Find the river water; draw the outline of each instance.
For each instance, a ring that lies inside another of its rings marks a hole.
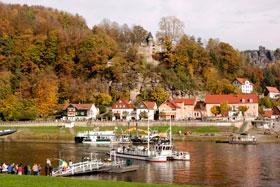
[[[207,142],[174,142],[178,150],[190,152],[191,157],[191,161],[176,161],[164,163],[149,163],[141,161],[133,161],[134,164],[140,165],[139,170],[134,172],[119,174],[96,174],[74,177],[76,178],[104,180],[130,181],[137,182],[167,184],[180,184],[206,186],[280,186],[280,144],[270,144],[244,145],[219,144]],[[0,144],[0,162],[11,163],[18,163],[29,164],[38,163],[44,166],[47,158],[58,158],[60,151],[62,159],[77,162],[81,161],[81,156],[89,156],[92,151],[97,149],[92,145],[86,144],[64,143],[57,143],[15,142],[8,142],[2,141]],[[103,158],[108,156],[101,153],[94,153],[95,158]],[[58,162],[53,160],[55,165]]]

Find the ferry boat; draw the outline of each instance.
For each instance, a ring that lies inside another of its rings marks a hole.
[[[128,135],[123,135],[125,134],[118,135],[113,131],[86,131],[82,132],[78,132],[77,136],[75,138],[75,142],[78,143],[86,143],[103,144],[130,144],[131,142],[131,141]]]
[[[150,150],[150,143],[149,132],[148,135],[147,148],[146,148],[142,146],[135,147],[131,146],[125,147],[126,146],[120,147],[116,150],[111,150],[116,152],[115,153],[117,157],[133,159],[142,160],[152,162],[165,162],[168,160],[190,160],[190,156],[189,153],[185,152],[181,152],[173,151],[172,139],[172,135],[171,120],[170,122],[170,143],[168,144],[163,143],[159,144],[154,144],[152,150]],[[148,130],[149,128],[149,120],[148,122]]]
[[[257,140],[256,140],[255,136],[250,136],[249,134],[246,136],[236,136],[232,138],[233,139],[228,142],[231,144],[250,144],[255,145],[257,144]]]
[[[160,154],[159,152],[155,151],[150,151],[149,149],[142,146],[132,147],[127,147],[123,146],[125,147],[120,147],[115,150],[116,149],[112,149],[110,153],[111,154],[115,154],[116,156],[117,157],[131,159],[147,161],[152,162],[165,162],[167,161],[167,157]]]

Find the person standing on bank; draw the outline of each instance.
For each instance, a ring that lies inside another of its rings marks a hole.
[[[44,169],[45,171],[45,176],[48,176],[48,172],[49,168],[48,164],[47,164]]]
[[[52,176],[53,168],[51,164],[49,166],[49,175]]]
[[[38,175],[38,168],[37,164],[34,164],[32,168],[33,172],[34,177],[36,175]]]
[[[17,170],[18,175],[22,175],[23,167],[22,169],[22,164],[20,164]]]

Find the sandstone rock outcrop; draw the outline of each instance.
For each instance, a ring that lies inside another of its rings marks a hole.
[[[265,47],[261,46],[259,46],[259,50],[252,50],[244,51],[244,52],[246,56],[250,61],[250,63],[257,66],[261,68],[265,68],[268,64],[275,63],[279,60],[280,60],[280,48],[274,51],[265,49]]]

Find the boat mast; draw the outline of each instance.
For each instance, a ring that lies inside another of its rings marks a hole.
[[[170,145],[172,145],[172,130],[171,121],[171,117],[170,119]]]
[[[149,118],[148,121],[148,156],[150,156],[150,146],[149,143],[150,145],[149,141],[150,143],[150,139],[149,135],[150,137],[149,126]]]

